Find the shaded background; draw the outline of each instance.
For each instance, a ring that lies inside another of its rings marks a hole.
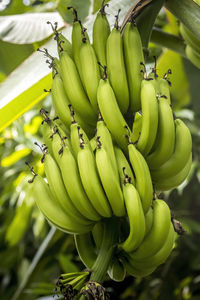
[[[0,155],[1,159],[0,176],[0,299],[5,300],[57,299],[55,288],[55,284],[60,273],[77,271],[85,268],[77,255],[72,236],[50,228],[37,208],[31,195],[31,188],[27,183],[28,170],[24,161],[32,162],[39,174],[43,174],[43,167],[40,161],[41,155],[34,145],[35,141],[42,142],[42,137],[40,125],[42,120],[39,114],[39,109],[43,106],[54,115],[50,95],[43,95],[41,103],[37,97],[36,104],[24,114],[1,132],[0,139]],[[156,44],[150,43],[150,52],[147,61],[149,68],[153,62],[153,56],[158,57],[158,74],[164,74],[168,68],[172,69],[171,83],[172,103],[177,115],[181,117],[190,128],[193,139],[193,163],[191,172],[188,179],[178,188],[164,195],[176,219],[181,221],[186,231],[185,235],[180,237],[172,254],[164,265],[160,266],[153,274],[144,279],[135,279],[129,276],[121,283],[106,280],[105,285],[110,293],[112,299],[135,299],[139,300],[164,299],[200,299],[200,166],[199,162],[200,146],[200,95],[199,91],[200,71],[187,60],[178,54]],[[24,61],[33,54],[37,48],[52,40],[51,28],[46,24],[46,20],[58,21],[63,26],[72,22],[72,16],[65,8],[70,5],[77,7],[80,18],[84,20],[90,15],[98,10],[101,4],[101,0],[61,0],[57,1],[37,0],[19,0],[13,1],[1,0],[0,8],[0,95],[6,85],[7,93],[14,88],[8,81],[16,68],[22,79],[22,85],[28,85],[26,78],[30,74],[31,64],[25,65]],[[165,31],[179,36],[178,21],[166,9],[162,9],[156,21],[155,25]],[[46,72],[45,60],[40,54],[39,59],[38,72]],[[34,13],[35,17],[28,21],[23,16],[27,13]],[[123,9],[127,11],[133,1],[125,1],[127,6]],[[36,84],[33,89],[36,95],[41,86]],[[123,2],[113,0],[111,2],[117,5]],[[13,15],[18,15],[17,19],[9,19]],[[2,107],[3,98],[0,96],[0,106]],[[37,77],[37,73],[33,73],[32,77]]]

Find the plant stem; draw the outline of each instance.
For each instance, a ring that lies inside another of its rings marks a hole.
[[[104,230],[102,244],[99,253],[95,262],[92,268],[92,273],[90,279],[90,280],[95,281],[102,283],[104,279],[110,263],[112,257],[114,252],[114,246],[116,242],[116,237],[118,225],[117,227],[117,220],[114,216],[113,218],[105,219],[104,224]]]
[[[186,57],[185,52],[185,44],[183,40],[177,36],[170,34],[159,29],[155,27],[154,26],[151,37],[151,42],[170,49],[184,57]]]
[[[200,41],[200,6],[195,3],[194,1],[190,0],[166,0],[165,3],[165,7],[183,23]]]

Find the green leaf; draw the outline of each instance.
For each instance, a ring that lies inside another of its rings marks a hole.
[[[0,17],[0,39],[7,42],[18,44],[31,44],[38,41],[41,41],[53,34],[51,26],[47,24],[47,20],[53,23],[57,21],[59,28],[64,26],[64,23],[58,12],[53,12],[51,13],[30,13],[14,15]]]
[[[28,45],[24,44],[24,45],[13,44],[6,42],[4,42],[0,40],[0,71],[6,75],[8,75],[10,73],[28,57],[34,50],[33,45]]]
[[[91,4],[91,1],[89,0],[83,0],[85,1],[79,0],[60,0],[58,1],[57,10],[65,21],[66,22],[72,24],[73,22],[73,15],[72,10],[68,10],[67,7],[73,7],[77,10],[79,19],[82,21],[84,21],[87,16],[88,16]]]
[[[195,3],[194,1],[190,0],[169,0],[165,1],[165,7],[181,21],[185,26],[189,28],[194,35],[200,40],[200,6]]]

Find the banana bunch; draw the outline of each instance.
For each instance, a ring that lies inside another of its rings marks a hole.
[[[56,115],[54,119],[50,118],[48,112],[41,108],[40,112],[43,118],[42,127],[44,143],[41,148],[46,180],[37,174],[30,168],[34,178],[29,181],[34,185],[35,201],[48,221],[59,229],[74,235],[76,247],[80,258],[87,269],[91,271],[90,281],[101,281],[106,272],[113,280],[122,281],[127,273],[136,277],[143,277],[148,275],[167,259],[173,249],[176,236],[176,229],[172,224],[170,210],[166,202],[157,196],[160,192],[175,188],[185,180],[190,170],[192,162],[192,141],[190,131],[184,122],[174,115],[170,98],[170,70],[160,79],[156,73],[156,63],[151,73],[147,75],[140,36],[135,22],[131,19],[127,22],[122,36],[119,25],[119,11],[112,31],[108,22],[103,1],[101,10],[97,14],[93,27],[93,44],[91,43],[86,30],[78,18],[76,10],[70,7],[74,14],[71,43],[52,25],[57,43],[59,59],[51,57],[47,49],[41,50],[49,58],[48,62],[52,68],[53,81],[51,92]],[[74,277],[66,276],[60,283],[79,288],[86,278],[85,272]]]
[[[200,41],[186,26],[181,23],[179,28],[181,35],[183,38],[186,44],[186,50],[185,50],[187,58],[198,68],[200,68]]]

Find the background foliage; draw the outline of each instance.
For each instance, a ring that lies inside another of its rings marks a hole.
[[[2,300],[52,299],[55,292],[55,283],[60,273],[81,270],[83,266],[77,255],[72,236],[63,233],[51,228],[37,209],[31,196],[31,187],[27,184],[28,171],[24,161],[30,161],[35,167],[38,173],[43,174],[43,167],[40,161],[41,155],[34,145],[34,141],[41,141],[41,134],[39,110],[42,106],[54,114],[51,104],[51,96],[44,93],[43,88],[48,89],[51,85],[49,70],[42,56],[34,51],[39,47],[47,47],[52,55],[56,55],[54,42],[51,37],[51,28],[46,24],[46,20],[57,21],[65,34],[69,37],[70,31],[71,15],[66,11],[66,6],[72,5],[76,7],[82,20],[87,20],[88,32],[91,33],[91,25],[94,18],[92,14],[98,10],[101,4],[101,0],[51,0],[26,0],[10,1],[2,0],[0,4],[0,117],[0,156],[1,160],[0,173],[0,272],[0,294]],[[200,298],[200,209],[199,193],[200,187],[200,165],[199,161],[200,151],[200,100],[199,87],[200,71],[186,59],[177,44],[169,45],[164,38],[156,38],[155,31],[152,35],[148,60],[150,67],[155,54],[158,58],[158,74],[164,74],[168,68],[172,68],[172,102],[177,114],[183,118],[191,130],[193,139],[193,166],[188,180],[177,189],[165,195],[174,216],[181,221],[187,233],[179,239],[173,253],[165,264],[159,267],[157,271],[145,279],[136,279],[129,277],[122,283],[108,281],[104,284],[110,292],[112,299],[137,299],[141,300],[158,299],[189,299],[196,300]],[[167,33],[175,35],[179,38],[178,20],[166,9],[162,9],[156,20],[155,26]],[[110,0],[109,17],[111,23],[117,8],[122,7],[121,22],[130,5],[136,1],[124,0]]]

